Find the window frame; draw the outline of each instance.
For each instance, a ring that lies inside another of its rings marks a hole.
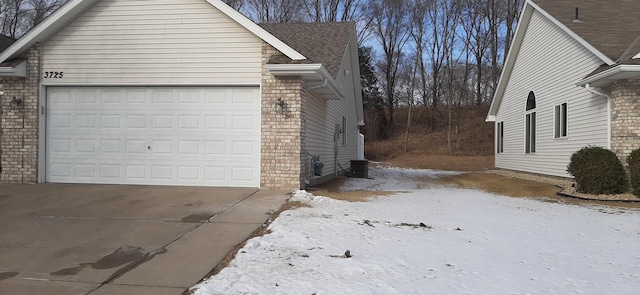
[[[525,108],[525,126],[524,134],[525,132],[524,141],[524,150],[525,154],[536,154],[537,130],[537,124],[536,99],[534,91],[530,91],[527,98]]]
[[[564,139],[568,137],[568,102],[564,102],[554,106],[554,139]]]
[[[496,154],[500,154],[504,153],[504,121],[503,121],[496,123],[496,135],[497,133],[496,140],[497,138],[496,147]]]

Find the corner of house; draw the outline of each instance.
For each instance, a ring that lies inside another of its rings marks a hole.
[[[262,83],[261,87],[262,99],[261,171],[261,187],[267,189],[288,190],[292,191],[304,188],[304,178],[303,163],[305,149],[304,140],[306,99],[305,82],[300,76],[275,77],[265,68],[272,56],[282,54],[270,45],[263,41],[262,50]],[[276,106],[280,98],[284,103],[280,109]]]

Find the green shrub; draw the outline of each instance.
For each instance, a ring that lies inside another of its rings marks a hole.
[[[628,188],[628,182],[626,173],[618,157],[610,150],[599,147],[590,146],[583,148],[572,155],[568,167],[567,171],[575,177],[578,192],[592,194],[614,194],[623,193]]]
[[[640,197],[640,149],[635,149],[637,150],[632,151],[627,159],[627,162],[629,166],[630,176],[630,181],[633,194]]]

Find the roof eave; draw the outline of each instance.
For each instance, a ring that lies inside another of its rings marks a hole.
[[[577,86],[584,86],[588,84],[597,87],[601,87],[609,84],[614,81],[618,80],[629,79],[636,79],[640,78],[640,65],[619,65],[612,68],[591,76],[585,78],[576,83]]]
[[[26,64],[27,64],[26,60],[25,60],[14,66],[12,66],[0,67],[0,76],[5,77],[26,77]]]
[[[345,97],[344,92],[331,75],[322,64],[268,64],[264,67],[274,76],[301,76],[306,81],[321,81],[322,83],[318,85],[318,89],[325,89],[329,90],[329,94],[326,98],[332,100],[338,100]]]

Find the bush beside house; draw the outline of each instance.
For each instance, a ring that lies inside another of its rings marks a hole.
[[[593,146],[589,146],[581,149],[572,155],[567,170],[571,175],[575,177],[578,192],[592,194],[617,194],[625,192],[628,187],[627,175],[622,164],[615,153],[607,149]]]

